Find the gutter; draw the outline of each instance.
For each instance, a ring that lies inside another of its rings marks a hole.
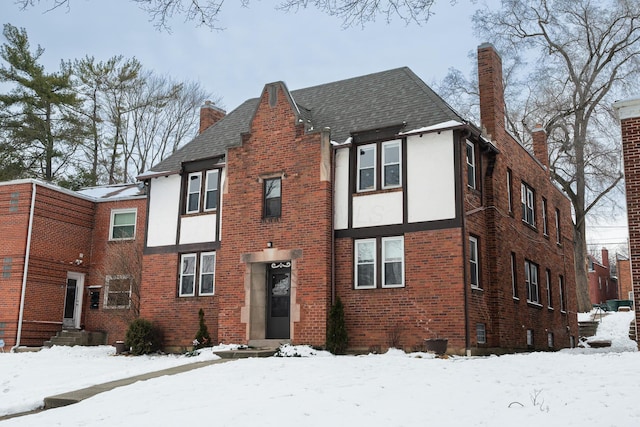
[[[32,191],[27,238],[22,283],[21,295],[16,340],[15,345],[11,348],[10,352],[14,352],[20,345],[24,312],[25,297],[29,263],[33,223],[36,192],[36,183],[32,181]]]

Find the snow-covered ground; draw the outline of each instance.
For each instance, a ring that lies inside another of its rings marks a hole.
[[[248,359],[213,365],[181,374],[144,381],[97,395],[78,404],[2,421],[1,426],[61,426],[166,425],[201,424],[221,426],[330,426],[334,425],[407,426],[419,425],[472,426],[640,426],[640,407],[636,403],[640,395],[640,354],[626,335],[633,313],[616,313],[604,318],[597,332],[598,339],[610,339],[614,345],[606,349],[574,349],[551,353],[534,353],[484,357],[454,357],[438,359],[426,354],[407,354],[394,349],[383,355],[335,356],[303,347],[289,349],[311,357]],[[173,356],[136,357],[114,356],[112,347],[52,348],[36,353],[0,354],[0,414],[15,413],[41,405],[44,397],[144,372],[216,357],[207,351],[193,358]]]

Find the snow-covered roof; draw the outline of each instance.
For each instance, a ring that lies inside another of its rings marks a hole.
[[[146,197],[145,188],[139,183],[128,183],[126,184],[117,184],[91,187],[78,190],[76,192],[91,198],[98,202],[103,201],[109,201],[134,198]]]

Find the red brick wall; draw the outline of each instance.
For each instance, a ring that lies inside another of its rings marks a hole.
[[[629,299],[629,294],[632,290],[631,271],[630,260],[617,259],[617,269],[618,281],[619,293],[620,299]]]
[[[91,230],[93,225],[94,203],[44,186],[37,185],[31,248],[23,324],[23,345],[40,345],[51,336],[51,332],[61,328],[67,273],[70,271],[87,274],[91,263]],[[83,253],[83,263],[77,266],[73,263]]]
[[[122,200],[96,203],[96,207],[92,237],[92,252],[90,272],[85,281],[85,294],[83,302],[83,317],[85,328],[90,331],[101,331],[107,333],[107,342],[112,343],[118,340],[123,340],[129,323],[134,317],[133,309],[113,309],[104,307],[105,295],[105,276],[110,275],[122,275],[137,274],[136,283],[140,284],[142,272],[142,253],[144,241],[146,218],[146,198],[142,199],[126,199]],[[136,234],[134,240],[109,241],[111,210],[137,208],[136,223]],[[91,290],[100,292],[99,304],[97,309],[91,309],[90,294]],[[129,259],[123,264],[122,258]],[[140,294],[134,289],[133,294]]]
[[[0,185],[0,238],[3,242],[0,246],[0,263],[4,264],[4,260],[10,258],[11,262],[6,261],[10,268],[4,275],[4,270],[0,271],[0,339],[4,340],[7,347],[15,346],[22,282],[22,275],[24,267],[31,195],[31,183],[13,185]]]
[[[448,338],[449,351],[463,351],[465,346],[464,335],[464,316],[462,246],[461,229],[439,230],[404,233],[405,259],[405,288],[354,289],[354,244],[352,238],[339,238],[336,242],[336,290],[345,307],[345,318],[350,348],[356,349],[387,348],[392,346],[397,338],[396,346],[410,350],[417,348],[428,338]]]

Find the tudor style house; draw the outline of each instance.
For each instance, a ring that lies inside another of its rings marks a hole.
[[[75,331],[92,331],[91,335],[79,334],[77,343],[103,344],[123,339],[132,308],[137,300],[134,283],[135,270],[128,269],[136,258],[141,258],[146,210],[146,196],[136,184],[106,186],[74,192],[43,181],[28,179],[0,183],[0,260],[2,267],[0,274],[0,339],[8,349],[20,346],[41,346],[62,330]]]
[[[202,108],[201,132],[194,140],[138,178],[148,187],[148,211],[141,291],[141,315],[160,326],[167,348],[188,349],[198,328],[198,310],[203,309],[210,332],[216,342],[261,345],[288,342],[321,346],[325,343],[329,309],[338,296],[343,303],[350,348],[365,350],[398,346],[410,349],[419,348],[428,337],[448,338],[450,353],[469,354],[530,349],[555,349],[574,345],[577,329],[571,205],[550,179],[546,137],[541,129],[534,131],[533,155],[505,130],[501,59],[490,44],[478,47],[478,60],[482,124],[478,127],[462,118],[407,67],[292,91],[282,82],[268,83],[258,98],[250,99],[228,114],[209,104]]]

